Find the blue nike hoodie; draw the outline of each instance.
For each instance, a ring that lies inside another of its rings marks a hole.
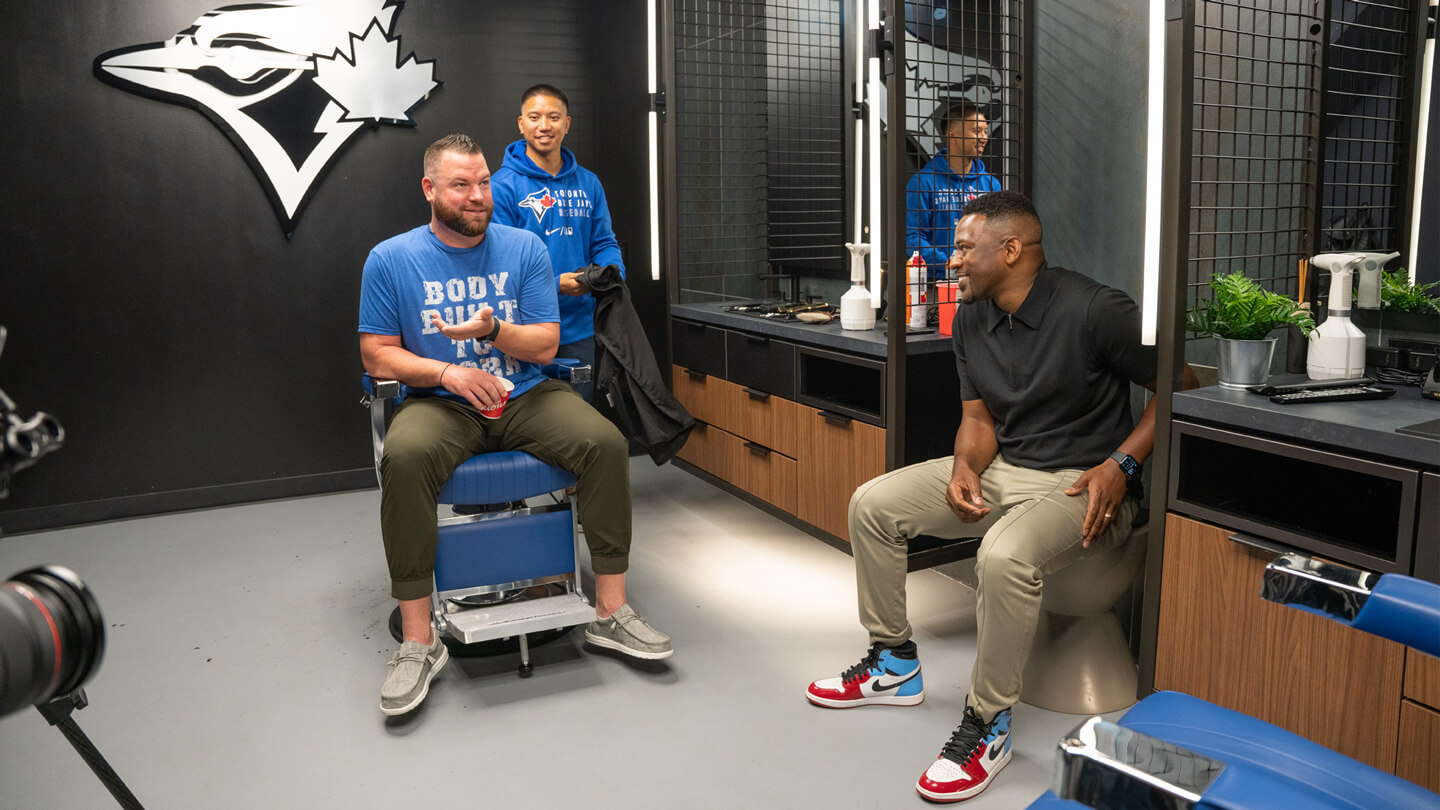
[[[950,166],[946,150],[942,150],[923,168],[911,177],[906,187],[906,256],[917,250],[926,263],[929,279],[945,278],[947,261],[953,249],[954,229],[964,205],[982,194],[1002,190],[999,181],[986,170],[985,164],[978,157],[971,160],[971,171],[964,175],[957,174]]]
[[[507,146],[501,168],[492,175],[493,222],[529,230],[539,236],[546,245],[557,280],[561,273],[577,271],[589,265],[617,265],[623,278],[625,271],[620,250],[614,234],[603,188],[595,174],[580,166],[569,149],[562,147],[562,167],[558,175],[552,175],[536,165],[526,154],[526,143],[522,138]],[[577,296],[559,295],[561,345],[593,337],[594,298],[590,295]]]

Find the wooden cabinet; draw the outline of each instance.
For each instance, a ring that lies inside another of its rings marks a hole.
[[[803,473],[798,489],[798,517],[849,542],[848,506],[851,495],[859,485],[885,472],[885,431],[872,425],[815,408],[803,408],[799,417],[798,433],[799,447],[797,460]]]
[[[1155,688],[1181,691],[1264,720],[1385,771],[1397,773],[1397,749],[1402,761],[1416,753],[1400,723],[1407,650],[1403,645],[1346,627],[1326,618],[1263,600],[1259,595],[1264,568],[1274,555],[1230,541],[1231,531],[1173,514],[1167,516],[1155,672]]]
[[[1399,726],[1399,744],[1395,774],[1440,794],[1440,659],[1410,649],[1407,650],[1404,689],[1405,700],[1401,704]]]
[[[676,397],[700,422],[677,458],[751,495],[770,503],[827,534],[848,541],[848,503],[856,487],[886,471],[885,362],[879,359],[745,329],[673,318],[673,388]]]
[[[674,389],[677,398],[700,422],[678,455],[683,460],[793,515],[796,508],[797,465],[795,457],[797,405],[792,401],[746,388],[713,376],[691,372],[677,365],[673,370]]]

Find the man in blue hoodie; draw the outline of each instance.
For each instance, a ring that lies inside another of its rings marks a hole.
[[[604,191],[596,175],[580,166],[573,153],[562,145],[571,123],[566,95],[557,87],[539,83],[523,92],[517,122],[522,138],[507,147],[501,168],[493,176],[494,222],[534,232],[547,246],[558,287],[561,336],[557,357],[578,359],[585,364],[594,365],[594,301],[588,288],[578,279],[579,271],[590,265],[616,265],[623,279],[625,269],[612,226]],[[593,382],[575,386],[586,401],[593,401]]]
[[[965,205],[982,194],[1000,190],[1001,186],[979,157],[988,142],[988,121],[977,104],[962,102],[951,106],[945,113],[944,128],[946,146],[923,168],[910,179],[906,187],[907,256],[918,250],[927,267],[930,280],[944,278],[956,224]]]

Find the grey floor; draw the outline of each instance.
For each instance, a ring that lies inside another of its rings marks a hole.
[[[926,806],[912,786],[947,738],[962,711],[974,649],[973,593],[933,570],[909,577],[910,606],[925,669],[927,697],[919,707],[827,710],[808,705],[801,691],[811,679],[834,674],[858,660],[867,644],[857,623],[851,557],[685,473],[638,458],[632,462],[636,533],[629,584],[631,601],[676,641],[670,661],[643,665],[583,647],[578,632],[535,651],[536,671],[529,680],[516,677],[513,658],[451,659],[420,711],[391,720],[378,712],[378,691],[393,644],[384,625],[391,609],[378,534],[378,491],[364,491],[140,519],[0,539],[0,577],[43,562],[69,565],[90,585],[100,601],[110,635],[102,667],[86,688],[92,704],[75,718],[146,808],[299,808],[544,805],[596,808],[885,808]],[[6,809],[118,807],[57,730],[28,708],[0,720],[0,806]],[[1020,705],[1015,712],[1015,756],[995,785],[966,808],[1022,808],[1047,787],[1055,742],[1080,719]]]

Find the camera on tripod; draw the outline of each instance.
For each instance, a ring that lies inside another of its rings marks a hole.
[[[103,654],[105,634],[98,603],[76,574],[60,566],[42,566],[24,571],[0,583],[0,718],[29,704],[37,706],[76,693],[97,667]],[[0,387],[0,500],[8,496],[12,476],[64,445],[64,429],[56,418],[41,411],[28,418],[22,417],[14,401]],[[0,325],[0,355],[5,347],[6,329]]]
[[[47,722],[59,729],[124,810],[144,809],[76,723],[72,712],[89,704],[81,685],[94,673],[103,655],[105,637],[103,621],[97,601],[75,573],[61,566],[42,566],[26,570],[0,584],[0,718],[26,705],[34,705]],[[15,404],[0,388],[0,501],[7,497],[13,474],[35,464],[41,457],[62,447],[65,432],[57,419],[41,411],[27,419],[21,417]],[[5,347],[6,329],[0,325],[0,355]]]

